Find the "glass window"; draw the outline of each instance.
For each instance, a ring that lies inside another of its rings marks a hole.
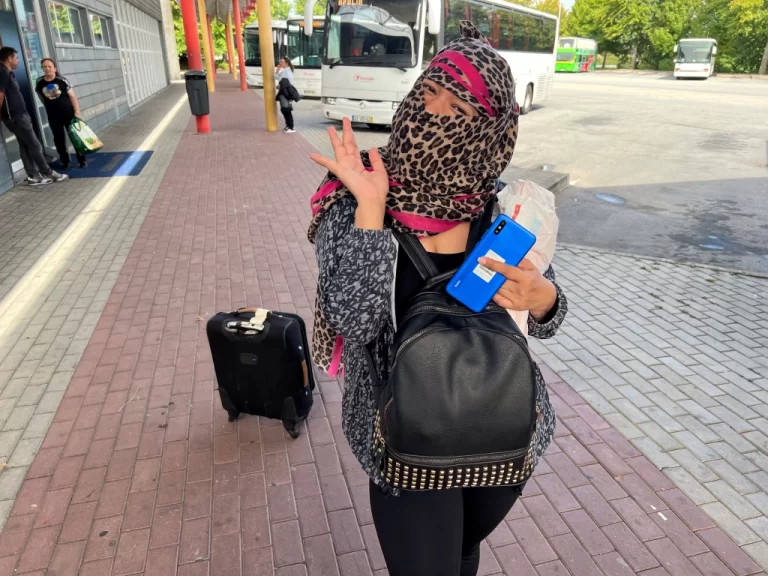
[[[463,0],[445,0],[446,4],[446,20],[444,38],[445,44],[459,38],[459,21],[466,19],[467,13],[471,13],[471,9],[468,3]]]
[[[262,67],[259,35],[258,28],[245,29],[244,38],[245,65],[251,67]],[[286,55],[285,36],[285,30],[273,28],[273,46],[274,66],[277,66],[281,58]]]
[[[532,17],[525,14],[516,13],[513,15],[514,23],[514,33],[513,37],[512,50],[523,51],[530,51],[529,40],[531,31]]]
[[[287,39],[288,37],[287,56],[296,68],[312,68],[319,69],[321,65],[322,44],[324,35],[323,21],[313,21],[313,35],[307,36],[304,32],[304,22],[292,22],[288,24]]]
[[[544,20],[543,22],[542,31],[540,39],[540,51],[550,53],[554,51],[557,26],[556,21],[550,20]]]
[[[112,47],[109,19],[99,15],[91,14],[90,17],[91,29],[93,36],[93,45],[97,47]]]
[[[258,31],[250,29],[247,29],[244,34],[245,66],[257,67],[261,65],[260,45],[259,42]]]
[[[415,66],[417,61],[418,35],[419,29],[417,25],[422,0],[372,0],[369,4],[353,3],[348,0],[329,0],[328,9],[330,26],[326,33],[325,65],[350,65],[365,64],[371,66],[406,68]]]
[[[82,26],[80,16],[80,11],[76,8],[56,2],[48,2],[49,11],[54,41],[59,44],[81,45],[85,45],[83,38]]]

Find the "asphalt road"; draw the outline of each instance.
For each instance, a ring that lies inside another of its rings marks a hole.
[[[558,194],[558,213],[561,220],[560,241],[630,253],[720,266],[768,275],[768,81],[712,78],[706,81],[677,81],[665,75],[584,74],[557,76],[552,96],[521,120],[520,137],[513,164],[527,169],[545,164],[570,175],[571,186]],[[297,111],[297,127],[320,146],[325,142],[324,129],[329,125],[320,115],[317,101],[301,101]],[[361,146],[375,146],[386,141],[387,133],[358,129]]]

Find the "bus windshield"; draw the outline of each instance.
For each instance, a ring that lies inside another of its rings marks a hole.
[[[418,31],[416,27],[422,0],[375,0],[370,4],[348,4],[344,2],[361,0],[329,0],[326,21],[326,40],[323,63],[331,66],[360,65],[408,68],[417,66]]]
[[[251,67],[258,67],[262,66],[261,59],[261,54],[259,40],[259,33],[258,29],[252,28],[245,29],[244,38],[245,65]],[[285,55],[280,41],[273,42],[274,65],[276,67],[281,57]],[[273,34],[278,38],[285,33],[281,30],[273,30]]]
[[[678,47],[677,61],[680,63],[710,63],[712,58],[712,49],[714,45],[712,42],[702,41],[695,41],[693,42],[681,42]]]
[[[314,68],[319,69],[321,65],[321,56],[322,52],[323,36],[322,22],[316,22],[311,36],[305,35],[303,22],[290,22],[288,25],[288,40],[287,55],[296,68]]]

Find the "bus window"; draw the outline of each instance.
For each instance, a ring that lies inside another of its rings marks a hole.
[[[515,13],[514,16],[514,33],[512,49],[520,51],[530,51],[530,37],[532,26],[532,22],[533,18],[527,14]]]
[[[490,10],[484,6],[473,4],[471,7],[471,11],[473,18],[469,21],[473,22],[480,31],[486,38],[490,38],[489,14]],[[471,6],[468,3],[467,6]]]
[[[557,25],[556,21],[550,20],[544,20],[543,23],[540,51],[550,53],[554,51],[556,34],[557,30]]]
[[[491,35],[490,40],[493,47],[497,49],[500,47],[500,22],[501,18],[499,14],[494,10],[490,14],[489,18],[491,23]]]
[[[444,40],[447,43],[459,38],[459,21],[466,19],[466,14],[472,12],[468,4],[462,0],[446,0],[449,4],[448,16],[446,20]]]
[[[508,50],[512,48],[514,32],[514,24],[513,15],[510,13],[505,13],[501,16],[500,35],[500,46],[504,49]]]
[[[437,52],[438,40],[438,36],[436,35],[429,34],[425,27],[424,32],[425,35],[422,56],[422,67],[427,68],[435,56]]]

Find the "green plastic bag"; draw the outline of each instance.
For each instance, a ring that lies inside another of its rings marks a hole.
[[[67,128],[70,139],[76,151],[80,154],[85,155],[96,151],[103,147],[103,143],[88,125],[78,118],[74,118]]]

